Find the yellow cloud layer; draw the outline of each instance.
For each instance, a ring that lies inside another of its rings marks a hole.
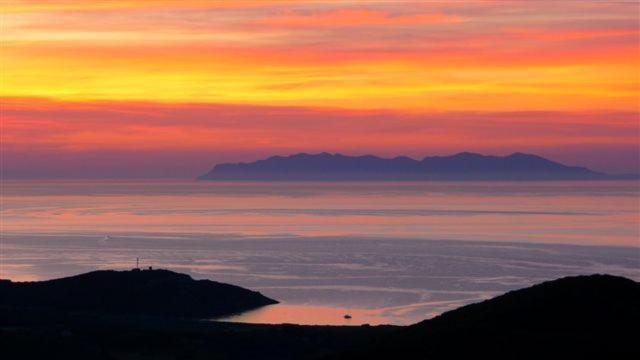
[[[25,1],[3,4],[3,43],[1,96],[38,97],[75,101],[109,100],[311,106],[315,107],[382,108],[422,111],[481,110],[490,111],[535,110],[588,110],[592,109],[637,110],[639,85],[637,13],[630,12],[627,4],[576,3],[553,6],[544,2],[513,4],[510,12],[504,12],[499,5],[483,2],[469,2],[455,5],[370,2],[181,2],[170,1],[58,2]]]

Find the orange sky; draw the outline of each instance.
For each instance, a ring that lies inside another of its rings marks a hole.
[[[637,171],[640,70],[639,4],[634,1],[466,1],[462,2],[346,1],[2,1],[2,54],[0,58],[4,173],[18,177],[92,176],[97,168],[113,170],[112,176],[182,176],[165,168],[171,166],[188,177],[204,171],[216,161],[250,160],[267,154],[306,151],[333,151],[387,155],[407,154],[418,157],[466,150],[499,154],[517,151],[534,152],[564,161],[610,171]],[[171,158],[175,162],[160,170],[156,160]],[[43,171],[29,170],[25,163],[37,164]],[[194,159],[185,167],[180,155]],[[54,158],[59,167],[47,166]]]

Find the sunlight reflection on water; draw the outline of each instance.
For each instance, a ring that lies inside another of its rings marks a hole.
[[[408,323],[515,288],[564,275],[606,272],[640,279],[638,182],[440,183],[253,183],[151,182],[10,182],[3,183],[1,277],[16,280],[48,279],[97,269],[134,267],[136,257],[141,257],[144,266],[151,265],[252,288],[284,303],[234,317],[231,321],[349,324]],[[342,318],[347,312],[354,316],[349,320]]]

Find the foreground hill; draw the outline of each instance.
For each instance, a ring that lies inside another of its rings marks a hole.
[[[420,161],[405,157],[398,157],[391,159],[380,158],[375,156],[349,156],[325,153],[317,154],[307,154],[303,153],[289,156],[275,156],[249,163],[238,163],[218,164],[209,172],[199,177],[200,180],[564,180],[587,179],[604,179],[612,177],[581,167],[567,166],[535,155],[515,153],[505,157],[484,155],[466,152],[450,156],[427,157]]]
[[[190,276],[166,270],[147,270],[111,271],[96,271],[71,277],[39,282],[13,282],[6,280],[0,281],[0,306],[11,307],[82,311],[95,313],[149,315],[203,318],[231,314],[278,302],[259,293],[236,286],[207,280],[194,280]]]
[[[71,312],[48,308],[30,308],[0,305],[0,346],[3,356],[9,359],[196,359],[453,359],[461,358],[516,359],[565,358],[631,359],[640,358],[640,350],[637,345],[638,325],[640,321],[640,284],[628,279],[604,275],[594,275],[559,279],[503,295],[480,303],[469,305],[408,327],[374,326],[314,326],[235,324],[184,319]]]
[[[421,322],[389,335],[369,348],[346,352],[331,359],[416,359],[485,358],[493,359],[500,358],[518,359],[527,358],[610,358],[638,358],[640,351],[636,343],[640,324],[640,284],[629,279],[605,275],[592,275],[566,278],[547,282],[528,288],[511,292],[483,302],[469,305],[443,314],[433,319]]]

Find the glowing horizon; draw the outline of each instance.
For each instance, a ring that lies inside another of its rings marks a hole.
[[[69,169],[82,165],[88,173],[106,165],[118,176],[160,176],[158,161],[172,159],[170,164],[190,178],[218,161],[252,160],[273,153],[324,151],[361,154],[426,156],[467,150],[488,153],[532,152],[565,162],[611,172],[635,172],[639,170],[640,33],[637,2],[508,2],[493,1],[439,2],[329,1],[74,1],[50,2],[31,0],[2,2],[2,80],[0,88],[5,177],[80,176]],[[30,172],[25,162],[45,167],[40,173]],[[58,170],[44,166],[53,160],[64,162]],[[190,155],[198,160],[179,160]]]

